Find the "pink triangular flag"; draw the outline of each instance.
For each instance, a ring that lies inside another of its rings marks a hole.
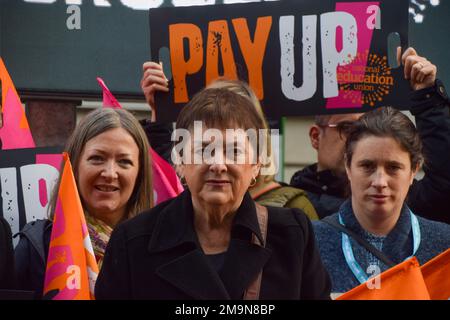
[[[155,196],[155,204],[158,204],[174,197],[175,197],[183,191],[183,187],[173,167],[162,158],[151,148],[150,149],[152,160],[153,185]]]
[[[174,197],[183,191],[183,187],[173,167],[162,158],[150,147],[150,153],[152,160],[153,186],[155,195],[155,205]],[[99,77],[96,78],[103,91],[103,107],[108,108],[122,108],[120,104],[107,87],[103,80]]]
[[[10,76],[2,59],[0,57],[0,75],[2,96],[3,125],[0,129],[0,138],[2,142],[2,149],[34,148],[35,146],[25,113],[22,107],[21,102]]]
[[[114,96],[110,91],[106,85],[103,79],[97,76],[97,80],[103,91],[103,107],[108,108],[117,108],[122,109],[122,107],[115,97]]]

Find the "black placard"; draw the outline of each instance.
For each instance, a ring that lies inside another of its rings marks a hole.
[[[173,121],[182,107],[198,91],[217,76],[242,79],[248,81],[262,102],[265,113],[270,119],[285,116],[356,112],[366,111],[381,105],[392,105],[405,110],[409,105],[409,84],[403,77],[402,67],[390,68],[388,61],[388,36],[392,33],[398,33],[403,49],[408,45],[408,1],[358,1],[340,2],[332,0],[320,1],[299,1],[267,2],[239,4],[150,9],[151,54],[155,61],[159,57],[169,78],[170,94],[157,94],[158,116],[160,121]]]

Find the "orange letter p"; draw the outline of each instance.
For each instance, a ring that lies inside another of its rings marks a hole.
[[[172,67],[172,71],[174,83],[174,103],[183,103],[188,102],[189,98],[186,83],[186,75],[195,73],[199,71],[203,64],[203,41],[201,31],[196,25],[180,23],[171,25],[169,27],[170,54]],[[184,39],[188,39],[189,45],[189,59],[185,61],[184,43]]]

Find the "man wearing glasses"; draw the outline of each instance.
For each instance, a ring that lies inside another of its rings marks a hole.
[[[308,196],[320,218],[330,215],[335,213],[344,200],[349,196],[349,187],[344,165],[344,151],[346,136],[354,121],[358,120],[362,113],[355,113],[353,114],[323,115],[315,117],[315,122],[310,128],[309,133],[312,147],[317,150],[317,163],[311,165],[295,173],[291,180],[290,184],[295,187],[303,189],[307,192]]]
[[[401,58],[405,73],[405,78],[409,80],[414,91],[412,100],[416,102],[410,111],[414,116],[424,147],[425,163],[423,167],[425,177],[419,181],[414,181],[408,194],[407,202],[411,209],[418,214],[429,219],[450,223],[450,202],[447,197],[450,193],[450,125],[449,108],[450,104],[442,82],[436,79],[437,67],[423,57],[418,56],[414,48],[408,48]],[[362,113],[346,114],[317,116],[309,132],[312,147],[317,150],[317,162],[295,173],[291,179],[290,185],[305,190],[318,215],[322,218],[337,212],[340,206],[349,196],[349,186],[345,171],[343,155],[346,138],[353,122],[359,119]]]

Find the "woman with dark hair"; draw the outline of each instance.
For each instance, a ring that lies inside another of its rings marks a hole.
[[[405,202],[408,191],[423,161],[421,141],[414,125],[405,114],[390,107],[384,107],[364,114],[355,124],[354,128],[348,135],[345,147],[345,166],[351,189],[351,198],[342,205],[337,213],[314,223],[314,228],[322,259],[331,276],[333,293],[343,293],[366,281],[370,273],[377,271],[382,272],[412,256],[416,256],[420,263],[424,263],[450,247],[450,225],[425,219],[415,215]]]
[[[151,171],[148,142],[144,132],[139,123],[132,114],[124,110],[104,108],[95,110],[87,115],[77,126],[66,144],[65,150],[68,154],[72,164],[77,187],[85,214],[87,224],[98,266],[102,266],[104,252],[112,231],[119,223],[132,217],[152,206],[152,196]],[[15,250],[16,264],[20,290],[35,290],[37,299],[42,296],[46,264],[52,227],[52,223],[60,181],[58,182],[50,200],[49,211],[50,219],[34,221],[26,225],[19,234],[21,238]]]
[[[297,208],[304,212],[312,220],[317,220],[318,216],[314,207],[308,198],[306,192],[302,189],[291,187],[284,183],[275,180],[276,169],[274,151],[271,144],[271,135],[267,133],[267,158],[263,160],[261,174],[257,177],[256,182],[249,187],[250,194],[255,201],[262,205],[278,207]],[[172,145],[170,140],[173,126],[157,122],[155,98],[156,92],[168,92],[168,83],[163,71],[162,65],[154,62],[149,61],[143,64],[143,75],[141,81],[141,88],[149,105],[152,110],[152,116],[150,120],[143,120],[141,123],[145,129],[153,148],[169,162]],[[267,121],[260,103],[256,95],[249,85],[242,81],[223,78],[219,78],[209,84],[207,88],[221,88],[229,90],[242,96],[250,100],[262,121],[264,129],[269,133],[270,128]]]
[[[264,129],[264,124],[250,100],[227,89],[221,88],[207,88],[198,93],[181,111],[176,124],[176,133],[182,141],[174,147],[178,152],[177,169],[188,188],[181,194],[122,224],[114,231],[106,251],[103,267],[97,280],[95,294],[97,299],[323,299],[329,298],[329,277],[322,264],[315,243],[311,223],[304,213],[297,209],[264,207],[255,203],[247,191],[250,185],[256,182],[261,164],[258,150],[264,150],[268,140],[251,134]]]

